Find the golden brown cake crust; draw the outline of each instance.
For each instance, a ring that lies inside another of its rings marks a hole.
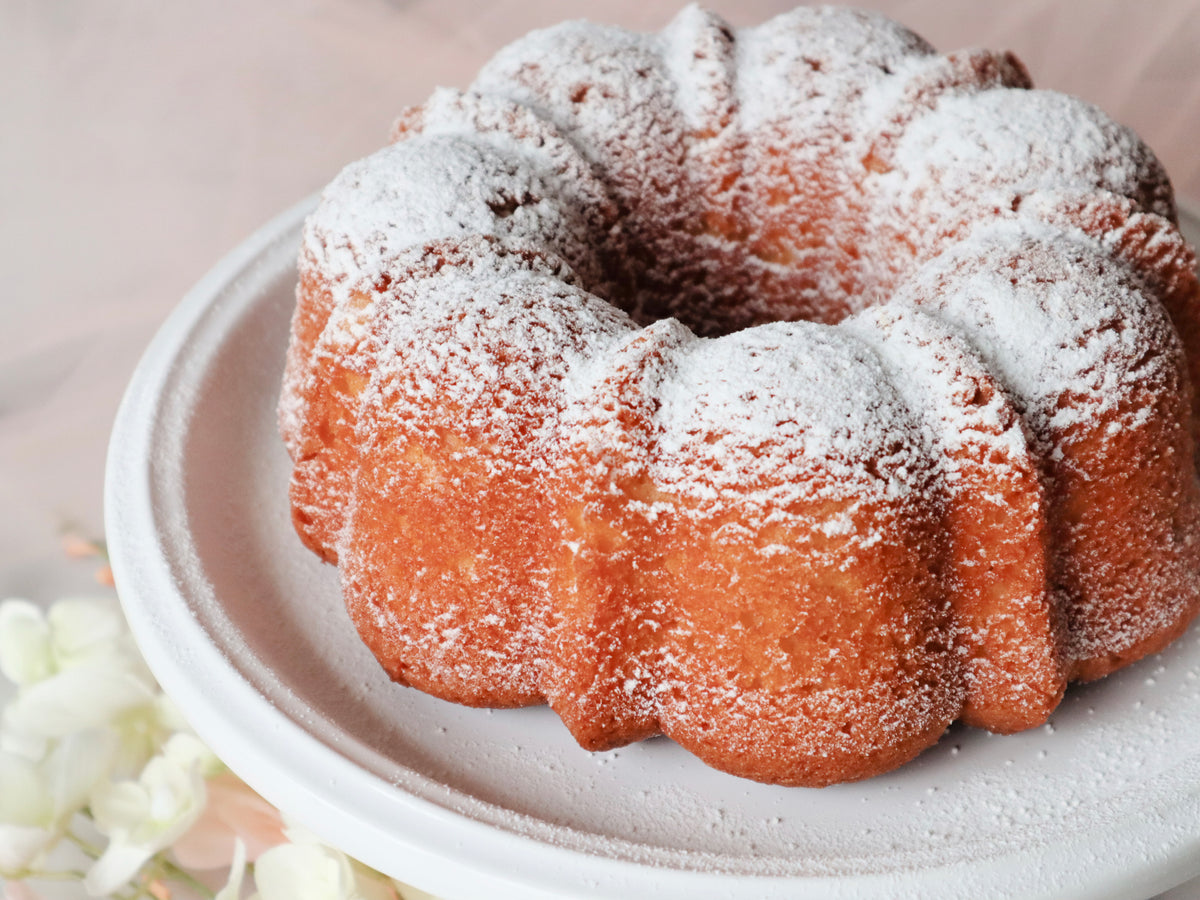
[[[292,518],[305,545],[340,568],[347,609],[365,641],[394,680],[460,703],[501,707],[549,702],[583,747],[608,748],[663,732],[716,768],[765,782],[817,786],[868,777],[911,760],[956,720],[1006,733],[1044,723],[1070,680],[1096,678],[1167,645],[1200,607],[1200,503],[1196,451],[1200,326],[1194,256],[1178,232],[1170,182],[1138,138],[1079,100],[1036,89],[1011,53],[938,53],[900,25],[846,8],[804,8],[740,32],[693,6],[656,36],[574,22],[529,36],[495,56],[468,92],[441,90],[397,121],[393,144],[344,170],[307,223],[279,423],[293,461]]]

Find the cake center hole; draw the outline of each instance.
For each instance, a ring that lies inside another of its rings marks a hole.
[[[615,237],[599,252],[616,288],[610,298],[643,325],[672,316],[703,336],[718,336],[768,322],[805,320],[832,324],[881,300],[890,268],[877,262],[874,237],[865,225],[869,218],[860,198],[835,179],[836,165],[807,173],[803,185],[768,149],[747,147],[743,157],[754,164],[736,173],[717,174],[704,184],[684,183],[646,199],[623,216]],[[679,177],[697,178],[693,172]]]

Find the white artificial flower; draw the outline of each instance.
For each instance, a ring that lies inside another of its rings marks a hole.
[[[60,671],[71,668],[92,659],[114,655],[131,656],[130,637],[119,605],[109,598],[71,598],[58,601],[52,605],[47,615],[51,636],[51,649],[56,667]]]
[[[204,811],[191,830],[172,846],[174,860],[186,868],[197,870],[211,870],[228,866],[234,846],[241,843],[247,860],[254,861],[269,849],[286,841],[279,811],[230,771],[225,771],[207,779],[207,803]]]
[[[162,755],[178,767],[187,770],[195,766],[205,780],[226,771],[226,767],[207,745],[192,733],[178,733],[171,736],[162,749]]]
[[[205,770],[209,768],[211,754],[199,749],[200,742],[189,735],[176,735],[165,745],[164,752],[148,761],[137,781],[103,782],[92,795],[90,806],[97,829],[109,839],[103,854],[89,870],[84,880],[85,889],[93,896],[103,896],[114,892],[136,875],[141,866],[154,855],[169,847],[189,830],[202,813],[206,802]]]
[[[46,613],[26,600],[0,602],[0,672],[17,686],[16,696],[5,706],[0,726],[0,876],[15,885],[38,870],[67,833],[77,815],[88,816],[108,844],[84,877],[83,887],[94,897],[121,891],[155,855],[178,848],[177,863],[218,858],[229,867],[229,878],[214,900],[240,900],[249,860],[257,857],[255,876],[259,900],[420,900],[428,897],[352,860],[296,824],[284,830],[279,813],[233,775],[191,731],[176,707],[162,694],[129,634],[118,605],[110,600],[74,599],[59,601]]]
[[[57,742],[44,758],[35,760],[0,750],[0,874],[14,875],[35,867],[43,855],[60,840],[73,816],[84,808],[93,789],[107,774],[115,748],[115,738],[105,731],[91,730],[77,733]]]
[[[117,715],[109,722],[108,727],[119,738],[119,749],[114,761],[112,778],[135,778],[149,760],[162,749],[171,736],[179,734],[193,735],[188,725],[173,703],[159,691],[150,702],[136,705]]]
[[[15,879],[25,877],[36,868],[61,838],[60,833],[54,829],[31,826],[24,826],[0,823],[0,879]]]
[[[255,883],[258,889],[257,900],[357,900],[355,877],[348,858],[339,852],[320,843],[284,843],[267,851],[260,856],[255,866]]]
[[[255,882],[258,889],[252,900],[396,900],[397,894],[392,881],[380,873],[347,857],[344,853],[321,842],[317,836],[294,820],[288,820],[284,831],[290,842],[269,849],[261,855],[255,865]]]
[[[29,601],[18,599],[9,599],[0,603],[0,673],[18,686],[34,683],[53,674],[54,668],[51,649],[51,629],[41,609]]]
[[[36,760],[48,753],[53,742],[77,731],[112,727],[121,739],[121,753],[115,763],[120,774],[129,775],[139,770],[164,736],[158,708],[160,692],[123,623],[118,605],[107,599],[74,599],[57,602],[47,614],[26,601],[10,600],[0,604],[0,656],[5,674],[17,683],[18,691],[3,711],[0,748]]]
[[[0,671],[17,686],[31,685],[78,666],[113,657],[122,658],[128,668],[144,670],[140,674],[149,675],[126,627],[118,604],[110,598],[73,598],[58,601],[46,612],[36,605],[24,599],[9,599],[0,603]]]
[[[156,723],[160,729],[168,733],[181,732],[191,733],[190,725],[176,705],[166,694],[160,692],[156,698],[154,714]]]
[[[14,732],[47,739],[59,738],[78,730],[104,726],[140,707],[153,705],[157,688],[138,665],[121,656],[108,656],[87,660],[34,683],[23,686],[5,710],[3,724],[5,728]]]
[[[30,824],[41,823],[46,817],[50,802],[49,793],[45,788],[36,763],[18,755],[0,752],[0,822],[12,824]]]
[[[233,857],[229,866],[229,877],[225,886],[216,893],[213,900],[240,900],[242,884],[245,872],[247,859],[247,850],[244,842],[239,838],[234,842]]]
[[[319,836],[290,816],[284,815],[282,817],[284,834],[289,842],[300,844],[313,844],[322,845],[323,843]]]

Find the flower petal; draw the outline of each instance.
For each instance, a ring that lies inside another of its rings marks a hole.
[[[17,826],[42,827],[50,825],[53,819],[51,798],[36,763],[15,754],[0,752],[0,823]]]
[[[67,736],[55,746],[42,765],[44,781],[50,797],[55,818],[60,820],[73,814],[86,805],[97,784],[109,775],[117,750],[117,736],[109,730],[91,729]]]
[[[180,732],[187,733],[191,731],[191,727],[175,703],[164,693],[160,693],[156,699],[155,710],[156,722],[161,729],[170,732]]]
[[[249,860],[255,861],[268,849],[285,841],[279,812],[231,772],[227,771],[207,781],[208,803],[200,817],[189,831],[173,845],[172,851],[177,861],[189,869],[206,870],[227,866],[232,848],[238,841],[243,844]]]
[[[97,895],[111,892],[131,878],[149,858],[170,846],[191,828],[204,808],[206,797],[205,784],[196,763],[185,770],[163,755],[150,759],[137,782],[102,783],[93,795],[91,807],[96,827],[110,839],[105,852],[89,872],[84,884],[90,892]]]
[[[182,769],[187,770],[195,766],[206,779],[225,771],[225,766],[213,752],[197,737],[190,733],[179,733],[171,736],[163,747],[162,754],[175,765]]]
[[[36,867],[40,860],[59,840],[60,834],[56,829],[4,824],[0,824],[0,877],[18,877]]]
[[[353,897],[354,877],[347,859],[337,851],[319,844],[299,844],[289,843],[272,848],[261,856],[255,866],[255,880],[261,900],[348,900]]]
[[[289,842],[299,844],[322,844],[321,839],[313,832],[292,817],[283,816],[284,832]]]
[[[140,840],[152,842],[159,850],[172,844],[192,827],[202,812],[207,800],[206,786],[198,764],[194,763],[185,768],[166,756],[157,756],[147,764],[138,782],[146,790],[149,800],[149,816],[136,827]]]
[[[119,716],[108,726],[108,730],[116,737],[117,746],[112,769],[113,778],[136,778],[148,762],[159,750],[167,734],[161,726],[153,703],[136,707]]]
[[[142,785],[132,781],[101,782],[93,792],[90,799],[90,808],[97,828],[105,835],[127,834],[150,816],[150,801],[148,793]]]
[[[153,703],[156,689],[119,658],[91,660],[25,687],[5,710],[4,725],[12,730],[49,738],[62,737],[75,731],[103,726],[136,707]]]
[[[241,840],[237,838],[233,850],[233,857],[229,864],[229,877],[225,886],[216,893],[213,900],[240,900],[241,888],[245,873],[247,858],[247,853],[245,845]]]
[[[133,878],[148,859],[154,855],[152,850],[138,845],[112,841],[107,847],[101,857],[90,867],[83,881],[83,886],[89,895],[95,897],[103,897],[116,892]]]
[[[54,667],[50,647],[51,629],[41,609],[29,601],[18,599],[9,599],[0,604],[0,670],[6,678],[18,685],[31,684],[53,675]]]
[[[68,668],[99,655],[107,656],[113,654],[127,629],[118,604],[107,598],[73,598],[58,601],[51,608],[47,616],[51,632],[54,657],[60,669]]]
[[[48,751],[50,743],[46,738],[7,728],[0,728],[0,752],[7,753],[22,757],[32,762],[36,762],[44,758]]]

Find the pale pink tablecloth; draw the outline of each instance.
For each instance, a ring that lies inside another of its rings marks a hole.
[[[679,7],[673,0],[597,0],[588,4],[542,0],[480,4],[458,0],[263,0],[149,4],[132,0],[0,0],[0,433],[0,595],[23,591],[41,597],[87,574],[59,566],[58,525],[69,519],[99,534],[105,442],[118,399],[143,346],[186,289],[221,255],[270,216],[322,186],[342,164],[379,146],[396,111],[423,99],[435,85],[463,86],[495,49],[529,29],[568,17],[583,17],[645,29],[662,26]],[[991,3],[950,0],[868,0],[860,4],[894,15],[945,49],[974,45],[1016,50],[1041,85],[1079,94],[1139,131],[1162,158],[1183,197],[1200,202],[1200,7],[1196,0],[1013,0]],[[788,0],[715,0],[710,5],[737,24],[751,24],[792,6]],[[1175,896],[1200,896],[1200,886]]]

